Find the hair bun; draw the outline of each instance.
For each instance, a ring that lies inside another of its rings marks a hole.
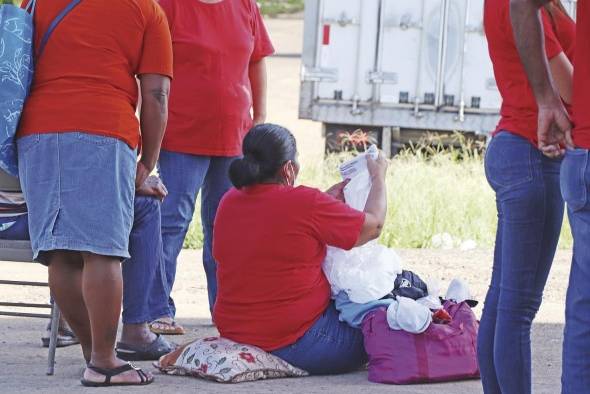
[[[233,185],[238,189],[244,187],[266,182],[269,183],[279,183],[282,181],[279,172],[282,166],[289,161],[295,161],[297,156],[296,143],[295,139],[291,133],[283,127],[272,124],[262,124],[254,127],[247,133],[243,141],[242,151],[244,157],[234,161],[230,167],[229,172],[230,179]]]
[[[259,182],[261,174],[261,165],[251,156],[247,156],[236,160],[230,165],[229,176],[232,183],[237,189],[244,187],[253,185]]]

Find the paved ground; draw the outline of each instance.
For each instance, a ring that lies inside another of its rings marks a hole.
[[[30,319],[0,318],[0,393],[42,393],[85,392],[78,382],[83,366],[79,350],[75,348],[62,349],[58,351],[56,376],[45,377],[46,352],[40,346],[40,336],[46,322]],[[111,393],[135,391],[149,392],[192,393],[196,391],[207,393],[337,393],[343,394],[364,393],[481,393],[478,381],[438,385],[399,387],[370,384],[365,371],[342,376],[281,380],[229,386],[185,378],[157,376],[157,382],[148,388],[110,389],[100,391]],[[534,328],[533,342],[535,393],[554,394],[559,392],[561,334],[563,322],[563,303],[570,256],[567,252],[559,252],[551,275],[544,304]],[[297,136],[303,160],[320,157],[323,150],[319,124],[297,119],[299,59],[277,57],[269,60],[269,120],[289,127]],[[440,279],[447,284],[452,277],[462,277],[472,284],[475,295],[481,299],[485,293],[491,264],[491,251],[484,250],[468,252],[419,250],[400,252],[407,266],[419,273]],[[180,342],[215,334],[208,315],[204,276],[200,267],[200,256],[196,251],[184,251],[181,256],[174,296],[178,304],[180,321],[188,327],[188,334]],[[278,53],[295,53],[300,51],[302,24],[300,20],[271,20],[268,24]],[[40,266],[3,263],[1,276],[24,280],[46,280],[46,270]],[[47,297],[47,290],[16,289],[3,286],[0,290],[0,299],[16,300],[22,297],[43,303]]]
[[[78,382],[83,366],[79,348],[58,349],[56,376],[45,377],[46,353],[40,346],[40,338],[45,322],[32,319],[0,318],[0,366],[0,393],[40,393],[85,392]],[[478,380],[451,384],[396,387],[368,383],[366,371],[356,373],[340,376],[268,381],[237,385],[224,385],[194,379],[156,375],[157,382],[148,388],[132,389],[152,393],[166,392],[185,393],[199,392],[208,393],[336,393],[344,394],[363,393],[457,393],[468,394],[481,392]],[[561,335],[563,323],[563,301],[570,256],[568,252],[560,251],[552,271],[543,306],[534,328],[533,343],[535,393],[554,394],[559,392]],[[491,250],[478,250],[469,252],[422,250],[399,251],[407,267],[419,273],[440,279],[444,285],[454,277],[462,277],[470,283],[474,294],[481,300],[485,292],[490,270]],[[181,256],[174,296],[178,304],[179,319],[188,329],[188,335],[174,338],[180,343],[217,333],[210,323],[207,307],[204,275],[200,266],[200,253],[196,251],[184,251]],[[2,275],[23,280],[42,280],[46,278],[46,271],[42,266],[10,263],[2,263]],[[45,301],[47,291],[42,289],[25,289],[17,291],[8,287],[0,287],[0,299],[17,300],[20,296],[38,302]],[[110,393],[122,393],[129,390],[108,389],[103,391]]]

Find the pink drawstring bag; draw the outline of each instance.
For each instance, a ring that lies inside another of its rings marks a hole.
[[[472,310],[465,302],[458,304],[447,301],[443,306],[452,318],[452,322],[448,324],[432,324],[423,334],[413,334],[403,331],[392,330],[388,325],[385,308],[377,309],[366,316],[362,325],[365,348],[369,357],[368,377],[370,382],[394,384],[408,384],[451,381],[480,378],[476,350],[476,343],[479,324]]]

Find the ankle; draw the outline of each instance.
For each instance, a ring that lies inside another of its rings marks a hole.
[[[117,359],[113,348],[113,351],[108,353],[102,354],[92,353],[90,359],[89,363],[96,367],[109,369],[111,368],[115,368],[121,365],[121,360]]]
[[[123,327],[121,335],[121,342],[128,344],[148,344],[153,342],[157,338],[156,334],[152,333],[148,326],[146,322],[141,324],[123,324]]]

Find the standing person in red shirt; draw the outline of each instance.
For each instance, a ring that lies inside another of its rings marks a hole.
[[[30,238],[35,258],[49,267],[49,282],[52,295],[81,344],[86,365],[82,383],[87,386],[134,385],[151,383],[154,377],[116,357],[115,346],[123,290],[121,261],[129,258],[129,241],[134,219],[134,198],[136,190],[141,188],[156,164],[166,123],[169,85],[172,74],[172,44],[165,15],[154,0],[83,0],[64,18],[48,41],[42,56],[35,59],[35,77],[19,123],[18,142],[19,177],[27,205]],[[70,0],[36,1],[34,16],[36,49],[54,19],[70,4]],[[138,98],[137,76],[142,95],[140,122],[134,114]],[[137,150],[140,140],[143,148],[139,160]]]
[[[509,0],[486,0],[484,8],[484,26],[498,87],[502,96],[501,119],[486,152],[485,166],[487,179],[497,196],[498,226],[491,283],[487,294],[478,337],[478,355],[484,393],[526,394],[531,392],[531,362],[530,333],[533,320],[541,304],[542,295],[555,253],[563,220],[564,204],[560,191],[559,180],[561,159],[545,157],[537,145],[537,122],[538,108],[515,44],[509,13]],[[553,77],[557,83],[562,100],[567,104],[571,103],[575,24],[558,1],[547,3],[541,13],[546,53]]]
[[[159,172],[170,193],[162,206],[162,230],[165,260],[169,287],[173,287],[177,260],[194,213],[195,201],[201,188],[201,216],[204,234],[203,263],[206,272],[210,309],[214,306],[216,295],[216,265],[211,252],[213,225],[219,201],[231,185],[228,178],[229,165],[241,152],[242,140],[252,125],[263,123],[266,116],[266,73],[265,58],[274,51],[255,0],[159,0],[168,17],[173,41],[175,78],[171,86],[170,116],[159,162]],[[173,322],[173,316],[164,316],[152,326],[159,333],[177,333],[183,330]],[[174,303],[170,297],[171,311],[175,313]]]
[[[563,155],[563,145],[567,146],[561,169],[561,190],[568,207],[568,214],[574,240],[573,257],[566,301],[566,316],[563,351],[562,393],[587,393],[590,386],[590,295],[590,202],[590,46],[590,0],[579,0],[577,7],[577,35],[578,39],[574,67],[573,116],[574,125],[573,130],[566,110],[560,98],[558,83],[551,75],[540,34],[541,28],[538,16],[539,8],[546,4],[547,0],[511,0],[511,15],[517,46],[524,64],[539,107],[538,128],[539,146],[548,156]]]
[[[238,342],[257,346],[312,374],[325,374],[346,372],[361,367],[366,361],[362,331],[339,321],[339,315],[330,299],[330,286],[321,268],[329,245],[348,250],[378,237],[384,224],[386,212],[385,176],[388,164],[381,154],[376,161],[368,159],[368,164],[373,183],[364,212],[357,211],[332,196],[342,198],[343,182],[326,193],[304,186],[294,187],[299,169],[295,139],[289,131],[277,125],[263,124],[253,128],[244,139],[243,158],[237,160],[230,166],[230,177],[235,188],[228,192],[221,202],[215,225],[213,251],[218,264],[218,278],[219,292],[214,311],[215,321],[222,336]]]

